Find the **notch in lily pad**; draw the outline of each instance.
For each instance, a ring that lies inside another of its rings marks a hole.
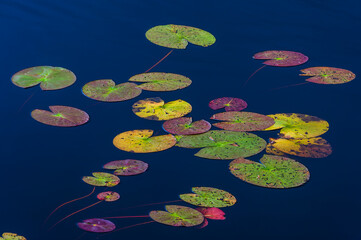
[[[134,82],[139,82],[143,84],[137,85],[138,88],[149,91],[173,91],[185,88],[189,86],[192,82],[189,78],[182,75],[170,73],[157,72],[154,72],[150,73],[145,73],[136,75],[130,78],[129,81]]]
[[[211,187],[193,187],[192,190],[193,193],[185,194],[181,194],[180,197],[182,200],[193,205],[203,207],[212,207],[219,208],[233,206],[236,202],[237,201],[235,197],[230,193],[224,190],[219,189]]]
[[[210,130],[211,128],[211,124],[205,120],[201,120],[193,122],[191,117],[181,117],[183,118],[178,118],[165,121],[163,124],[163,129],[169,133],[177,135],[191,135],[204,133]]]

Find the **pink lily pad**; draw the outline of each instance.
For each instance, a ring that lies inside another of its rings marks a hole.
[[[303,64],[308,61],[308,57],[303,54],[298,52],[288,51],[270,50],[272,51],[266,51],[257,53],[252,57],[255,59],[270,59],[266,61],[263,64],[271,66],[284,67],[286,67],[295,66]]]
[[[180,118],[172,119],[164,122],[163,125],[163,129],[169,133],[177,135],[188,135],[205,133],[211,129],[211,124],[208,122],[204,120],[200,120],[192,123],[192,118],[190,117],[182,117]]]
[[[108,220],[96,218],[92,219],[83,220],[83,222],[79,223],[77,223],[77,226],[83,230],[91,232],[100,233],[110,232],[114,230],[116,228],[115,224]]]
[[[329,67],[311,67],[300,71],[304,74],[300,74],[300,76],[310,76],[310,78],[306,79],[306,81],[315,83],[320,84],[340,84],[348,82],[353,80],[356,76],[355,74],[348,70],[344,69]]]
[[[243,100],[238,98],[228,97],[224,97],[222,98],[218,98],[213,100],[209,103],[209,107],[214,110],[225,108],[225,111],[240,111],[246,108],[247,107],[247,103]]]
[[[106,192],[102,192],[97,195],[97,198],[100,200],[108,202],[112,202],[117,200],[121,197],[120,196],[117,192],[107,191]]]
[[[202,208],[197,208],[195,209],[202,213],[204,217],[209,219],[216,220],[225,220],[226,218],[224,216],[225,214],[221,209],[213,207],[208,208],[206,207],[200,207]]]
[[[108,169],[115,169],[117,170],[113,173],[116,175],[126,176],[130,176],[140,174],[144,172],[148,169],[148,164],[142,161],[138,160],[127,159],[125,160],[119,160],[110,162],[104,165],[103,168]]]

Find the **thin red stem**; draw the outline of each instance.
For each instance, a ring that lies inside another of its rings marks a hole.
[[[297,86],[309,83],[310,82],[302,82],[304,83],[293,84],[289,85],[276,88],[271,89],[268,91],[272,91],[276,90],[290,87]]]
[[[100,219],[114,219],[129,218],[142,218],[149,217],[149,215],[145,215],[141,216],[122,216],[108,217],[103,217]]]
[[[264,65],[262,66],[252,73],[243,85],[244,88],[248,82],[256,73],[268,65]]]
[[[150,223],[156,222],[154,221],[147,221],[149,222],[145,222],[132,225],[126,227],[120,228],[112,232],[113,233],[118,231],[123,230],[134,227],[147,224]]]
[[[155,64],[150,68],[149,69],[145,71],[145,73],[149,72],[151,70],[164,60],[166,58],[173,52],[173,49],[169,52],[161,59]]]
[[[36,91],[34,91],[25,101],[18,110],[17,113],[19,113],[29,100],[35,95]]]

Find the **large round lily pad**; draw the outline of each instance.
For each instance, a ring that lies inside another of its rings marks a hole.
[[[73,72],[67,69],[61,67],[43,66],[36,66],[38,67],[33,67],[22,70],[18,72],[12,76],[12,82],[17,86],[23,88],[27,88],[32,87],[40,83],[40,88],[43,90],[56,90],[61,89],[67,87],[71,85],[76,81],[76,77]]]
[[[180,197],[182,200],[193,205],[204,207],[213,207],[218,208],[227,207],[231,206],[235,204],[237,200],[236,199],[233,195],[226,191],[220,189],[209,187],[193,187],[192,190],[193,193],[187,194],[181,194]]]
[[[225,130],[234,131],[257,131],[265,129],[275,124],[273,118],[261,114],[249,112],[242,112],[233,111],[229,112],[225,112],[216,114],[214,114],[210,119],[225,121],[227,122],[221,122],[215,123],[212,125]]]
[[[218,98],[213,100],[209,102],[209,107],[214,110],[225,108],[225,111],[240,111],[246,108],[247,107],[247,103],[243,100],[239,98],[228,97],[224,97],[222,98]]]
[[[306,81],[315,83],[320,84],[339,84],[346,83],[355,79],[356,75],[350,71],[348,70],[338,68],[328,67],[311,67],[300,71],[304,74],[300,74],[300,76],[311,76],[311,78],[306,79]]]
[[[226,214],[220,209],[215,207],[200,207],[195,209],[202,213],[204,217],[209,219],[216,220],[224,220],[226,219],[224,215]]]
[[[0,237],[0,240],[26,240],[26,238],[22,236],[18,235],[14,233],[10,233],[6,232],[2,234],[2,237]]]
[[[178,49],[185,49],[189,42],[193,44],[205,47],[209,46],[215,43],[216,39],[213,35],[206,31],[193,27],[178,25],[171,24],[167,25],[162,25],[156,26],[150,29],[146,33],[146,38],[153,43],[164,47]]]
[[[305,166],[298,162],[292,159],[284,157],[279,156],[265,155],[260,159],[261,163],[259,163],[242,158],[239,158],[232,161],[229,166],[231,173],[240,179],[247,182],[258,186],[270,188],[290,188],[299,186],[303,184],[309,180],[310,174],[308,170]]]
[[[176,139],[172,134],[151,137],[153,134],[153,130],[144,129],[146,130],[136,130],[124,132],[116,136],[113,140],[113,144],[118,148],[124,151],[130,152],[141,153],[146,153],[162,151],[172,147],[176,144]]]
[[[112,187],[118,185],[120,181],[120,179],[116,176],[115,175],[103,172],[94,172],[91,174],[95,177],[89,176],[85,176],[81,179],[88,184],[95,186],[101,186]]]
[[[107,192],[102,192],[97,195],[97,198],[102,201],[111,202],[118,200],[120,197],[120,196],[117,192],[109,191],[105,191]]]
[[[110,162],[104,165],[103,168],[108,169],[115,169],[114,175],[118,175],[125,176],[130,176],[140,174],[144,172],[148,169],[148,164],[142,161],[138,160],[127,159],[125,160],[119,160]]]
[[[77,223],[77,225],[80,229],[91,232],[100,233],[110,232],[114,230],[116,228],[115,224],[108,220],[96,218],[92,219],[83,220],[83,222],[79,223]]]
[[[191,112],[192,106],[188,103],[182,100],[177,100],[165,103],[161,98],[158,97],[154,98],[149,98],[142,100],[137,101],[139,102],[134,103],[132,107],[135,114],[140,117],[150,120],[157,120],[159,121],[164,120],[168,120],[181,117]]]
[[[205,133],[211,129],[211,124],[208,122],[204,120],[200,120],[195,122],[192,122],[192,118],[190,117],[181,117],[183,118],[178,118],[166,121],[163,124],[163,129],[168,132],[172,134],[181,135],[189,135]]]
[[[88,97],[95,100],[107,102],[116,102],[128,100],[136,97],[140,95],[142,91],[136,84],[127,82],[116,85],[114,81],[110,79],[105,79],[103,80],[98,80],[90,82],[84,85],[82,89],[83,94]]]
[[[270,59],[266,61],[263,64],[271,66],[283,67],[287,67],[300,65],[308,61],[308,57],[299,52],[287,51],[272,50],[270,51],[266,51],[257,53],[252,57],[255,59]]]
[[[185,88],[189,86],[192,82],[190,79],[184,76],[178,74],[168,73],[157,72],[154,72],[150,73],[145,73],[136,75],[130,78],[129,81],[136,82],[144,82],[136,87],[143,89],[143,90],[154,91],[172,91]]]
[[[71,107],[65,106],[49,106],[50,111],[43,110],[37,109],[33,110],[31,113],[32,118],[39,122],[49,125],[61,127],[71,127],[81,125],[86,123],[89,119],[89,115],[85,112],[79,109]]]
[[[167,225],[179,227],[180,226],[186,227],[190,227],[200,225],[203,221],[204,219],[203,214],[196,210],[188,207],[176,205],[168,205],[165,207],[167,211],[151,211],[149,215],[154,221]]]
[[[228,159],[234,159],[240,157],[246,157],[254,155],[260,152],[264,149],[266,145],[266,141],[254,134],[243,132],[236,132],[228,131],[214,130],[202,134],[196,135],[190,135],[181,137],[176,145],[176,146],[186,148],[202,148],[195,156],[212,159],[217,159],[221,160]]]

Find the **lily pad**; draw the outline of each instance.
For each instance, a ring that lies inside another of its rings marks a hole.
[[[186,148],[202,148],[195,156],[212,159],[218,159],[222,160],[227,159],[234,159],[240,157],[246,157],[254,155],[260,152],[266,147],[266,141],[254,134],[243,132],[236,132],[228,131],[214,130],[201,134],[197,135],[193,135],[183,136],[175,146]]]
[[[227,207],[231,206],[235,204],[237,200],[236,199],[233,195],[226,191],[215,188],[209,187],[193,187],[192,190],[193,193],[187,194],[181,194],[180,197],[182,200],[193,205],[204,207],[213,207],[218,208]]]
[[[226,219],[224,215],[226,214],[220,209],[215,207],[200,207],[202,208],[197,208],[195,209],[202,213],[204,217],[209,219],[216,220],[224,220]]]
[[[32,118],[41,123],[53,126],[64,127],[72,127],[81,125],[86,123],[89,119],[89,115],[85,112],[79,109],[71,107],[65,106],[49,106],[50,111],[43,110],[37,109],[33,110],[31,113]]]
[[[249,112],[241,112],[233,111],[231,112],[226,112],[215,114],[210,118],[215,120],[228,121],[224,122],[215,123],[212,125],[225,130],[234,131],[257,131],[265,129],[275,124],[273,118],[261,114]]]
[[[113,187],[119,184],[120,180],[118,177],[112,174],[107,173],[103,172],[94,172],[91,174],[95,177],[87,176],[85,176],[81,179],[88,184],[95,186],[100,186]]]
[[[130,78],[129,81],[136,82],[144,82],[144,83],[137,86],[139,88],[150,91],[172,91],[185,88],[189,86],[192,82],[190,79],[184,76],[177,74],[169,73],[153,72],[151,73],[145,73],[136,75]]]
[[[76,77],[74,73],[67,69],[61,67],[43,66],[36,66],[38,67],[33,67],[22,70],[18,72],[12,76],[12,82],[17,86],[23,88],[28,88],[40,84],[40,88],[43,90],[56,90],[60,89],[65,88],[71,85],[76,81]]]
[[[278,150],[288,154],[297,156],[301,157],[316,158],[323,158],[328,156],[332,153],[332,149],[330,144],[324,139],[320,137],[314,137],[316,138],[298,139],[276,139],[270,138],[271,145]]]
[[[229,168],[232,174],[238,178],[249,183],[259,186],[263,187],[272,188],[288,188],[297,187],[303,184],[309,180],[310,174],[308,170],[305,166],[298,162],[292,159],[284,157],[279,156],[265,155],[260,159],[261,163],[254,162],[243,158],[239,158],[234,160],[230,163]]]
[[[176,205],[168,205],[165,207],[167,211],[151,211],[149,215],[154,221],[167,225],[178,227],[181,226],[186,227],[190,227],[199,225],[203,222],[204,218],[202,214],[198,211],[194,209],[187,207]]]
[[[98,80],[90,82],[84,85],[82,89],[83,94],[88,97],[95,100],[107,102],[116,102],[128,100],[136,97],[140,95],[142,91],[136,84],[127,82],[116,85],[114,81],[110,79],[105,79],[103,80]]]
[[[253,56],[254,59],[270,59],[266,61],[263,64],[271,66],[283,67],[287,67],[300,65],[303,64],[308,61],[308,57],[298,52],[288,51],[270,50],[272,51],[268,51],[260,52],[258,53]]]
[[[243,100],[238,98],[228,97],[224,97],[222,98],[218,98],[213,100],[209,103],[209,107],[214,110],[225,108],[225,111],[240,111],[246,108],[247,107],[247,103]]]
[[[300,76],[311,76],[311,78],[306,79],[306,81],[315,83],[320,84],[340,84],[349,82],[355,79],[356,75],[350,71],[348,70],[338,68],[328,67],[311,67],[300,71],[304,74],[300,74]]]
[[[172,134],[151,137],[153,134],[153,130],[144,129],[146,130],[136,130],[124,132],[116,136],[113,140],[113,144],[118,148],[124,151],[130,152],[141,153],[146,153],[162,151],[168,149],[172,147],[176,144],[176,139]]]
[[[204,120],[193,122],[191,117],[181,117],[183,118],[178,118],[170,120],[167,121],[163,123],[163,129],[168,132],[172,134],[179,135],[189,135],[205,133],[211,129],[211,124],[208,122]]]
[[[209,46],[215,43],[216,40],[214,36],[208,32],[194,27],[178,25],[170,24],[168,25],[162,25],[156,26],[150,29],[146,33],[146,38],[151,42],[157,45],[169,48],[180,49],[185,49],[189,42],[193,44],[205,47]]]
[[[164,120],[168,120],[181,117],[191,112],[193,107],[188,103],[180,99],[178,100],[165,103],[161,98],[157,97],[155,98],[148,98],[143,100],[139,100],[139,101],[133,104],[133,112],[138,116],[150,120],[155,120],[159,121]]]
[[[116,228],[115,224],[108,220],[96,218],[91,219],[83,220],[83,222],[79,223],[77,223],[77,225],[80,229],[91,232],[100,233],[110,232],[114,230]]]
[[[20,236],[14,233],[6,233],[8,232],[4,233],[3,233],[1,238],[0,236],[0,240],[26,240],[26,238],[22,236]]]
[[[97,198],[100,200],[108,202],[112,202],[117,200],[121,197],[120,196],[117,192],[107,191],[106,192],[102,192],[97,195]]]
[[[284,156],[288,155],[287,154],[281,151],[276,148],[270,143],[268,143],[266,147],[266,153],[270,154],[271,155]]]
[[[144,172],[148,169],[148,164],[142,161],[138,160],[127,159],[125,160],[119,160],[110,162],[104,165],[103,168],[108,169],[115,169],[117,170],[113,173],[116,175],[126,176],[130,176],[140,174]]]

